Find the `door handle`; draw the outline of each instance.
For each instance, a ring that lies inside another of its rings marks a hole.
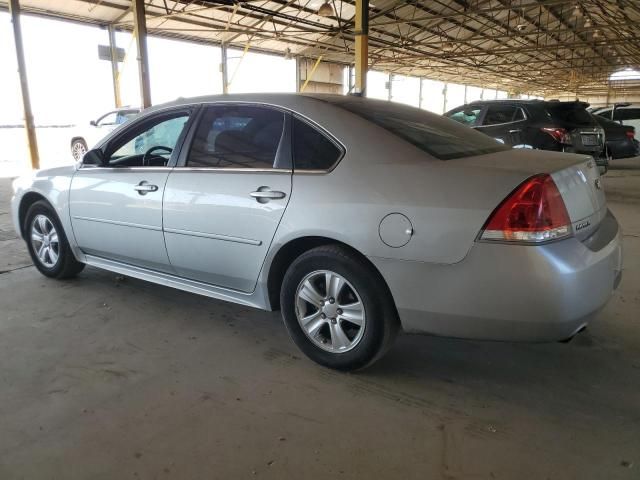
[[[271,190],[267,187],[259,187],[257,191],[250,192],[250,196],[256,199],[260,203],[265,203],[269,201],[269,200],[280,199],[284,198],[286,195],[284,192]]]
[[[154,192],[158,190],[158,186],[157,185],[149,184],[149,183],[145,181],[141,181],[139,184],[134,186],[134,190],[136,190],[140,195],[144,195],[150,192]]]

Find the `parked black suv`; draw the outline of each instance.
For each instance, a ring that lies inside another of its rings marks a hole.
[[[604,152],[605,135],[603,129],[586,109],[589,104],[582,102],[568,102],[533,100],[496,100],[492,101],[478,101],[447,111],[444,116],[469,126],[516,148],[530,148],[588,154],[593,156],[597,165],[607,168],[607,158]]]

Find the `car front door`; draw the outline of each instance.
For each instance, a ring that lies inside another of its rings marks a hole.
[[[79,247],[87,254],[132,265],[165,272],[173,272],[168,261],[162,229],[162,198],[165,184],[170,171],[177,158],[178,149],[191,113],[190,109],[179,109],[156,114],[134,123],[101,149],[102,163],[98,165],[82,165],[73,177],[70,192],[70,212],[74,236]],[[86,155],[85,160],[94,156]]]
[[[180,276],[210,284],[245,292],[253,292],[265,257],[288,202],[291,191],[291,155],[288,114],[275,108],[257,105],[214,104],[203,108],[192,138],[187,139],[188,148],[183,149],[179,164],[170,174],[165,188],[164,203],[164,230],[166,246],[171,264]]]

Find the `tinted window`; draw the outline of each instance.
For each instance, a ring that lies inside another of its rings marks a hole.
[[[448,117],[464,125],[471,126],[475,125],[481,111],[481,108],[468,108],[456,112],[452,114],[448,115]]]
[[[194,167],[239,168],[273,168],[284,125],[284,113],[264,107],[242,106],[213,106],[206,109],[198,127],[187,160],[187,166]]]
[[[583,105],[571,103],[559,103],[555,104],[547,104],[547,110],[553,120],[579,126],[593,126],[595,121]]]
[[[640,108],[618,108],[615,110],[614,119],[617,120],[640,119]]]
[[[294,168],[300,170],[327,170],[333,167],[340,157],[342,153],[340,149],[328,138],[322,133],[305,122],[294,118],[293,123],[293,144]]]
[[[517,113],[520,109],[512,105],[492,104],[488,106],[487,112],[483,121],[483,125],[493,125],[513,122]]]
[[[490,137],[445,118],[419,109],[386,102],[344,97],[338,97],[334,100],[335,104],[385,129],[438,159],[446,160],[490,153],[510,149]]]

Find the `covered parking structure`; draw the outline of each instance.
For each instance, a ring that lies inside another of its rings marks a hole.
[[[0,2],[0,7],[13,12],[27,123],[31,117],[24,59],[20,38],[18,17],[20,12],[104,27],[112,33],[119,30],[131,31],[136,39],[141,106],[151,105],[150,82],[146,38],[148,34],[221,46],[222,94],[231,82],[226,49],[234,48],[285,56],[297,60],[297,90],[341,91],[342,76],[331,72],[332,68],[348,68],[346,91],[367,95],[367,70],[376,70],[389,76],[385,85],[390,101],[393,97],[397,77],[421,78],[417,106],[434,93],[423,88],[423,79],[438,82],[447,105],[447,83],[464,84],[464,99],[468,100],[467,87],[492,90],[545,98],[580,99],[602,104],[638,97],[639,80],[611,77],[617,73],[640,65],[640,5],[635,0],[602,1],[534,0],[454,0],[418,1],[378,0],[371,2],[356,0],[207,1],[141,0],[12,0]],[[119,106],[118,57],[115,35],[110,34],[115,105]],[[31,151],[37,166],[37,147],[32,146]],[[34,143],[35,135],[29,134],[30,142]]]
[[[316,366],[302,357],[287,335],[278,312],[259,311],[88,267],[78,279],[58,283],[40,276],[10,222],[11,181],[0,178],[0,479],[235,478],[514,479],[635,479],[640,465],[640,329],[640,235],[638,158],[620,162],[603,178],[608,204],[622,226],[625,259],[622,283],[588,330],[567,343],[519,344],[401,335],[388,355],[363,373],[343,374]],[[214,83],[232,91],[235,60],[248,51],[297,59],[296,90],[363,94],[398,101],[409,83],[420,88],[412,104],[426,109],[430,98],[438,95],[440,112],[454,92],[461,101],[503,95],[585,100],[598,104],[640,100],[640,83],[626,70],[640,67],[640,4],[635,0],[515,0],[370,1],[308,0],[257,1],[91,0],[0,0],[0,7],[12,13],[33,167],[39,164],[28,85],[30,58],[22,52],[19,16],[28,14],[101,27],[109,32],[114,105],[119,105],[120,45],[115,43],[116,32],[131,32],[136,51],[125,53],[137,65],[142,105],[150,105],[154,77],[148,66],[145,42],[147,34],[215,46],[222,61]],[[466,187],[463,181],[441,196],[452,200]],[[454,290],[451,299],[465,303]]]

